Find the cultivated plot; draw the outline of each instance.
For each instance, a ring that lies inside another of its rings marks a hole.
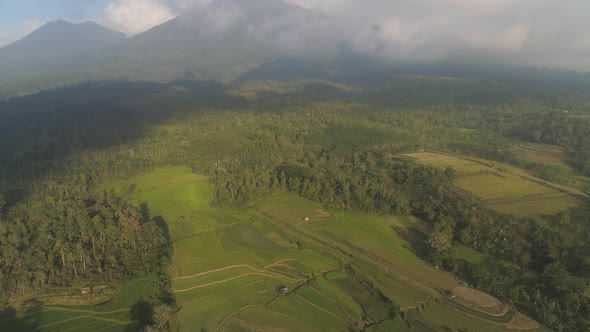
[[[578,190],[535,178],[521,169],[500,163],[472,158],[465,158],[439,153],[424,152],[406,155],[424,164],[442,168],[451,167],[458,171],[459,177],[455,179],[455,184],[460,188],[471,193],[483,201],[487,207],[504,214],[552,214],[578,206],[584,194]]]
[[[504,331],[517,317],[512,309],[500,314],[496,307],[489,310],[467,300],[456,302],[443,293],[460,285],[453,276],[435,269],[418,258],[411,245],[398,234],[397,226],[412,227],[413,220],[398,220],[393,216],[355,215],[337,210],[327,210],[316,204],[291,194],[283,193],[268,198],[247,209],[236,211],[209,207],[210,194],[206,177],[195,175],[184,167],[168,167],[125,181],[115,183],[110,187],[119,190],[131,184],[136,185],[136,202],[146,204],[152,217],[162,219],[168,226],[174,248],[174,255],[169,270],[172,280],[172,289],[181,308],[172,322],[173,330],[188,331],[352,331],[364,329],[371,331],[414,330],[422,331],[455,330]],[[123,290],[115,300],[102,306],[77,306],[43,307],[43,330],[75,330],[78,323],[92,330],[123,331],[129,318],[129,308],[140,298],[150,298],[131,286]],[[518,316],[519,320],[525,320],[535,327],[539,325],[523,316]]]
[[[488,166],[469,160],[451,156],[450,155],[427,152],[421,152],[404,155],[414,159],[421,163],[435,167],[444,168],[451,167],[461,174],[468,174],[491,171]]]
[[[560,147],[551,145],[544,144],[530,143],[519,145],[511,149],[514,154],[520,158],[528,161],[545,164],[558,165],[562,165],[565,158],[565,153]]]

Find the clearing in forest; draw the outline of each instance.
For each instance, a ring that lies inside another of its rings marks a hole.
[[[63,296],[53,297],[51,293],[36,297],[19,304],[16,316],[6,315],[7,311],[0,312],[0,330],[6,331],[125,331],[128,327],[130,320],[130,309],[143,301],[150,302],[155,301],[158,289],[158,281],[156,277],[151,276],[141,279],[137,279],[128,283],[118,290],[115,295],[98,304],[94,303],[83,305],[81,300],[79,305],[67,305],[68,300],[61,305],[47,305],[42,303],[59,303]]]
[[[519,145],[510,150],[518,157],[525,160],[538,163],[547,164],[558,165],[562,165],[565,158],[565,155],[563,151],[560,147],[551,145],[534,143],[529,143],[525,144]]]
[[[174,254],[169,270],[176,299],[181,309],[171,324],[175,331],[238,331],[261,330],[330,331],[358,330],[373,322],[384,322],[368,327],[367,331],[440,330],[505,331],[514,315],[514,311],[498,316],[493,312],[474,310],[443,295],[442,290],[450,290],[460,284],[453,276],[435,269],[417,257],[411,244],[399,235],[413,229],[414,219],[388,216],[357,215],[338,210],[326,210],[319,205],[289,193],[277,194],[240,211],[211,207],[212,196],[206,177],[193,174],[185,167],[168,167],[105,187],[120,190],[132,184],[136,185],[136,202],[146,204],[151,217],[165,221],[169,228]],[[76,330],[76,326],[85,326],[92,330],[123,331],[130,307],[142,292],[126,287],[118,298],[128,298],[126,302],[113,301],[102,306],[43,307],[42,330]]]
[[[456,156],[440,153],[424,152],[406,155],[424,164],[440,168],[452,167],[458,172],[458,176],[455,180],[455,184],[460,188],[474,195],[483,201],[487,207],[504,214],[552,214],[578,206],[584,194],[578,190],[535,178],[521,169],[509,165],[477,158]]]
[[[489,167],[485,165],[469,160],[449,155],[429,152],[420,152],[405,155],[416,160],[420,163],[435,167],[446,169],[447,167],[451,167],[461,174],[470,174],[489,171]]]
[[[416,256],[408,242],[400,237],[393,225],[400,225],[390,217],[367,215],[353,215],[342,211],[326,210],[319,205],[288,193],[275,195],[238,212],[210,207],[211,196],[206,178],[194,174],[188,182],[189,169],[168,168],[125,182],[138,184],[138,201],[146,201],[151,211],[166,220],[171,230],[182,229],[184,234],[171,232],[174,243],[174,257],[170,270],[177,299],[182,308],[172,324],[182,331],[207,330],[214,331],[273,330],[337,331],[357,329],[366,315],[373,321],[386,320],[383,324],[372,327],[373,331],[401,330],[426,326],[437,329],[447,326],[457,329],[494,331],[503,329],[472,313],[466,316],[454,305],[447,305],[439,290],[454,288],[458,283],[451,275],[435,270]],[[149,175],[159,179],[169,176],[168,183],[160,182],[157,188],[150,187]],[[404,310],[406,318],[388,319],[389,313]],[[176,192],[189,192],[199,193],[198,197],[181,195],[168,197]],[[185,179],[179,187],[176,177]],[[169,208],[172,199],[175,209]],[[160,191],[170,193],[161,196]]]
[[[580,202],[571,195],[523,177],[508,175],[504,177],[494,174],[486,174],[464,177],[456,180],[456,184],[461,188],[470,192],[476,195],[484,201],[488,207],[501,213],[512,214],[550,214],[566,210],[577,206]]]

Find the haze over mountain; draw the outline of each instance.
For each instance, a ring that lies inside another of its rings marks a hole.
[[[0,332],[183,331],[458,331],[503,332],[590,331],[590,72],[589,0],[92,0],[5,0],[0,3]]]
[[[325,45],[323,40],[314,37],[304,28],[319,24],[325,18],[320,14],[282,1],[266,0],[250,1],[246,3],[234,0],[220,0],[205,6],[196,8],[170,21],[149,30],[132,38],[126,44],[103,53],[105,58],[110,57],[114,62],[125,63],[126,69],[133,68],[130,76],[151,79],[165,77],[169,79],[185,75],[189,77],[205,79],[230,80],[239,76],[244,72],[265,62],[286,56],[297,56],[309,59],[325,59],[334,55],[335,45]],[[164,73],[158,68],[166,68]]]
[[[188,78],[229,81],[262,64],[284,57],[299,57],[310,60],[326,60],[335,56],[337,48],[335,43],[314,32],[329,22],[324,15],[282,1],[260,0],[245,2],[234,0],[220,0],[196,8],[163,24],[125,40],[122,35],[95,23],[72,24],[64,21],[51,22],[18,42],[0,49],[0,54],[10,54],[0,58],[0,72],[4,78],[12,78],[3,82],[0,97],[18,94],[23,88],[19,87],[23,81],[38,83],[32,90],[58,85],[54,77],[67,84],[85,80],[116,79],[149,80],[165,81],[183,77]],[[61,55],[57,58],[38,57],[40,54]],[[28,63],[25,59],[35,59],[34,63]]]
[[[371,47],[359,45],[359,40],[347,35],[351,27],[333,17],[280,0],[217,0],[188,9],[181,15],[130,38],[93,22],[74,24],[61,20],[49,23],[19,41],[0,49],[0,98],[31,93],[42,89],[95,80],[145,80],[162,82],[182,78],[228,82],[241,78],[325,77],[344,72],[346,77],[362,75],[376,77],[399,73],[418,72],[423,75],[476,76],[497,80],[499,72],[511,76],[512,69],[497,70],[492,55],[482,67],[480,58],[458,57],[433,61],[426,67],[421,59],[416,67],[410,59],[392,59],[383,56],[385,50],[392,52],[392,46],[382,39],[386,27],[374,23],[365,36]],[[359,26],[359,31],[364,31],[365,26]],[[572,74],[576,80],[580,75]]]
[[[26,37],[0,49],[0,55],[8,55],[28,57],[32,57],[52,55],[61,55],[70,53],[79,53],[95,51],[115,44],[125,39],[123,34],[109,29],[94,22],[89,21],[77,24],[70,23],[63,20],[58,20],[46,24],[36,30]]]

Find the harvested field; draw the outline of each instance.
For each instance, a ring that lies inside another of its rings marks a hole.
[[[511,150],[514,154],[520,158],[528,161],[546,164],[561,164],[566,156],[563,151],[560,147],[551,145],[532,143],[527,143],[529,144],[520,145],[513,148]]]
[[[460,304],[488,315],[497,316],[505,315],[509,309],[509,306],[503,303],[494,297],[490,295],[468,287],[458,286],[453,289],[453,293],[457,296],[454,300]]]
[[[470,160],[454,157],[449,155],[427,152],[421,152],[419,153],[406,154],[405,156],[410,157],[416,160],[420,163],[435,167],[446,169],[447,167],[451,167],[461,174],[470,174],[490,171],[490,168],[485,165]]]
[[[478,291],[474,289],[463,286],[458,286],[453,289],[453,291],[457,297],[475,304],[482,307],[487,307],[504,306],[499,300],[492,296],[488,294]]]
[[[539,328],[539,323],[524,315],[520,313],[516,313],[512,320],[507,326],[507,328],[511,329],[520,330],[534,330]]]
[[[490,208],[500,213],[513,214],[549,214],[554,213],[572,208],[579,204],[578,200],[572,196],[554,189],[521,177],[509,174],[505,177],[494,174],[485,174],[460,178],[455,181],[459,187],[474,194],[484,201]]]
[[[474,195],[480,199],[490,208],[500,213],[507,214],[551,214],[559,212],[575,207],[580,203],[579,198],[586,195],[578,190],[561,185],[541,180],[532,176],[525,171],[516,167],[496,162],[476,158],[456,156],[442,153],[426,152],[422,152],[404,155],[413,158],[420,163],[439,168],[453,167],[458,173],[459,177],[455,180],[455,184],[460,188]],[[544,148],[547,154],[542,158],[557,160],[559,152],[557,147],[536,145],[532,147],[539,149]]]

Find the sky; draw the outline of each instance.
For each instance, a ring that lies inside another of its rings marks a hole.
[[[485,58],[531,65],[576,69],[590,71],[590,1],[584,0],[287,0],[289,2],[325,13],[332,20],[330,36],[343,39],[359,52],[374,54],[389,59],[408,59],[430,61],[453,58]],[[92,20],[132,36],[173,18],[194,7],[212,0],[0,0],[0,45],[5,45],[24,36],[48,21],[61,18],[73,22]],[[254,0],[241,0],[247,3]]]

